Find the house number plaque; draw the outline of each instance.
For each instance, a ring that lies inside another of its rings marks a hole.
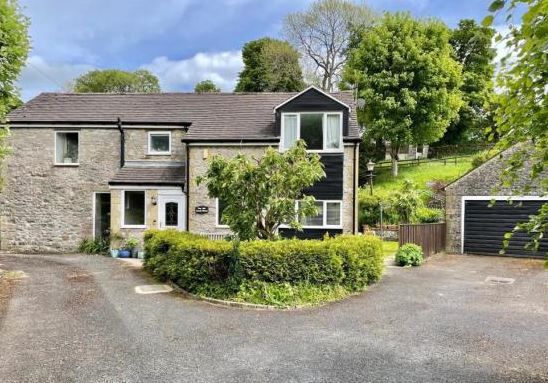
[[[209,208],[208,206],[200,205],[195,207],[195,213],[198,214],[205,214],[209,213]]]

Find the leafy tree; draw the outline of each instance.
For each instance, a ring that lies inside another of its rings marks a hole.
[[[461,82],[461,66],[452,58],[452,49],[449,43],[450,31],[443,23],[435,20],[416,20],[406,13],[390,14],[386,13],[380,23],[360,33],[359,41],[350,52],[348,61],[343,73],[344,83],[354,85],[357,89],[358,97],[365,100],[365,108],[358,109],[358,117],[366,128],[365,139],[381,139],[390,143],[389,150],[392,161],[392,175],[398,176],[398,151],[404,144],[428,144],[439,140],[452,120],[456,117],[462,102],[459,89]]]
[[[21,12],[20,8],[16,0],[0,0],[0,124],[6,124],[6,116],[9,111],[21,103],[15,83],[24,65],[28,55],[30,43],[29,44],[28,29],[29,21]],[[0,163],[8,155],[10,151],[6,143],[6,139],[9,134],[8,128],[0,126]]]
[[[312,69],[312,76],[318,79],[319,86],[326,91],[333,91],[340,79],[341,71],[347,59],[347,52],[353,31],[369,26],[375,18],[372,11],[364,5],[358,5],[348,0],[320,0],[314,2],[307,11],[288,14],[284,21],[284,30],[287,37],[299,50],[307,63]]]
[[[319,156],[314,153],[307,153],[304,141],[300,141],[288,151],[281,152],[269,147],[261,159],[252,159],[240,153],[234,159],[226,159],[219,155],[213,156],[206,173],[196,180],[199,185],[203,183],[207,185],[208,195],[212,198],[220,198],[225,204],[222,219],[241,240],[258,239],[274,239],[279,226],[283,223],[287,223],[292,227],[300,229],[299,218],[317,214],[314,197],[303,195],[303,189],[311,186],[325,175]],[[295,207],[296,200],[300,201],[297,215]]]
[[[539,185],[541,194],[548,194],[548,177],[546,177],[546,169],[548,161],[548,130],[545,124],[548,120],[547,63],[546,45],[548,40],[548,2],[544,0],[497,0],[492,2],[489,9],[492,13],[484,19],[483,24],[489,26],[493,22],[495,13],[507,10],[507,22],[512,19],[514,10],[520,5],[527,7],[519,23],[509,25],[510,32],[504,36],[499,34],[494,39],[504,42],[509,51],[508,55],[501,60],[501,69],[497,78],[498,86],[503,92],[497,97],[498,108],[495,113],[495,119],[498,129],[489,131],[492,139],[496,133],[500,136],[497,148],[505,149],[521,143],[509,158],[502,175],[502,183],[506,188],[515,185],[518,176],[525,173],[529,181],[520,191],[527,194],[534,183]],[[533,238],[532,247],[537,248],[540,240],[548,230],[548,204],[544,203],[536,216],[531,217],[529,221],[519,224],[515,231],[521,230],[529,232]]]
[[[158,78],[150,72],[146,70],[138,70],[131,72],[113,69],[105,70],[94,70],[82,75],[74,80],[73,91],[79,93],[88,93],[92,92],[99,93],[157,93],[161,91]]]
[[[267,92],[265,91],[278,92],[285,91],[290,92],[303,90],[304,86],[301,69],[299,65],[299,53],[288,43],[284,41],[268,38],[262,38],[257,40],[251,41],[245,44],[242,51],[242,55],[244,63],[244,68],[239,75],[239,79],[235,91],[238,92]]]
[[[453,31],[450,42],[453,47],[457,61],[463,66],[463,82],[461,89],[464,104],[460,109],[458,118],[450,124],[445,134],[439,143],[446,145],[453,145],[478,139],[485,138],[484,132],[487,127],[493,124],[490,103],[493,96],[493,83],[494,67],[493,60],[497,52],[492,47],[492,40],[495,33],[494,29],[476,24],[475,20],[465,19],[459,22],[458,28]]]
[[[216,93],[220,92],[220,88],[211,80],[204,80],[197,83],[194,90],[197,93]]]

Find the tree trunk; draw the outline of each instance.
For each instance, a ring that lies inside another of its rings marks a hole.
[[[390,149],[390,153],[392,165],[392,175],[394,178],[398,176],[398,158],[399,146],[393,147],[391,143]]]

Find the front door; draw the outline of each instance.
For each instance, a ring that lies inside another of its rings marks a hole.
[[[158,200],[158,208],[159,228],[162,229],[172,228],[180,230],[184,230],[185,225],[183,211],[184,199],[184,195],[159,195]]]

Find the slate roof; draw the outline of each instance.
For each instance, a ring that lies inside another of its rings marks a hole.
[[[183,186],[185,182],[186,172],[186,168],[183,164],[179,166],[126,166],[120,169],[109,182],[109,185],[139,185],[178,186]]]
[[[63,124],[109,124],[113,126],[119,116],[126,124],[160,124],[178,126],[192,124],[186,137],[190,140],[238,140],[271,139],[276,137],[273,109],[277,106],[298,93],[278,92],[274,93],[167,93],[147,94],[43,93],[7,115],[12,126],[52,123]],[[352,92],[336,92],[331,95],[351,107],[349,130],[348,137],[359,138],[359,131]]]

